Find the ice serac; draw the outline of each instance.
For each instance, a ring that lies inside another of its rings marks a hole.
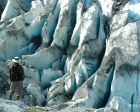
[[[39,51],[32,55],[27,56],[23,56],[23,58],[25,62],[27,65],[31,65],[38,69],[40,69],[51,68],[53,63],[58,60],[62,58],[63,54],[67,53],[66,52],[67,46],[68,48],[69,43],[72,33],[75,23],[76,20],[75,13],[77,1],[73,0],[74,1],[59,1],[57,5],[56,6],[56,11],[54,8],[54,14],[55,14],[53,18],[54,18],[54,20],[52,19],[54,21],[50,21],[51,22],[55,22],[51,24],[52,23],[47,24],[48,23],[49,21],[46,21],[47,26],[45,27],[44,25],[43,29],[43,30],[47,28],[48,27],[52,27],[52,25],[54,25],[52,31],[48,32],[47,36],[48,35],[52,34],[50,33],[53,33],[53,40],[50,46],[49,47],[40,49]],[[47,44],[44,46],[48,46],[48,44],[52,41],[50,40],[52,37],[48,36],[43,38],[44,41],[43,42]],[[58,14],[59,14],[59,17],[58,22],[56,27],[55,23],[57,19]],[[34,61],[35,57],[36,58],[39,57],[37,62]],[[48,41],[49,42],[45,42],[46,38]],[[48,19],[50,19],[51,15],[50,15]],[[55,33],[53,30],[55,27]],[[60,12],[57,11],[61,10],[60,11]],[[56,19],[54,17],[55,17],[56,15]],[[47,58],[44,57],[48,56],[47,57]],[[44,60],[45,58],[46,60],[46,61]]]
[[[24,13],[24,12],[21,8],[20,6],[16,1],[12,0],[8,0],[7,4],[2,15],[1,20],[2,21],[6,21],[17,16],[25,14]],[[7,15],[7,13],[8,13],[8,14]]]
[[[34,0],[1,0],[0,2],[1,6],[5,9],[4,10],[2,14],[1,21],[6,21],[12,18],[16,17],[20,15],[22,15],[27,12],[30,11],[30,10],[32,6],[32,2],[33,4]]]
[[[124,38],[125,44],[124,44],[123,44],[122,49],[126,49],[124,53],[123,51],[122,54],[121,58],[123,62],[122,63],[114,72],[114,75],[111,87],[111,91],[110,98],[109,100],[111,100],[113,96],[119,96],[126,100],[129,103],[134,104],[138,104],[139,102],[139,67],[139,63],[140,59],[138,58],[139,56],[139,21],[132,23],[127,24],[122,32],[120,37],[123,38],[119,40],[121,40],[124,43],[123,40]],[[131,91],[127,91],[129,90],[125,88],[131,88]],[[124,85],[120,88],[119,84],[120,85],[122,85],[122,84]],[[124,80],[126,82],[123,84]],[[125,40],[126,37],[127,40]],[[108,101],[109,104],[110,101]]]
[[[42,44],[39,49],[39,50],[45,48],[49,47],[53,40],[53,35],[55,31],[55,27],[56,28],[59,17],[60,9],[60,2],[59,1],[55,3],[57,4],[53,6],[57,6],[55,7],[54,7],[52,11],[49,15],[49,16],[44,25],[42,29],[42,35],[43,41],[42,39]],[[54,3],[53,1],[52,3]]]
[[[6,36],[3,41],[0,42],[0,53],[1,51],[0,58],[1,60],[5,60],[10,59],[14,57],[16,55],[20,57],[24,54],[28,54],[31,52],[27,50],[30,50],[30,48],[28,49],[29,46],[27,45],[30,45],[30,42],[40,34],[41,30],[40,30],[42,26],[46,19],[47,15],[43,15],[40,17],[35,19],[35,21],[32,21],[29,26],[27,25],[26,24],[17,29],[8,31]],[[32,30],[34,30],[33,32],[29,32]],[[25,46],[26,46],[28,47],[26,49]],[[23,48],[25,49],[22,49]]]
[[[75,11],[76,11],[76,7],[78,0],[73,0],[69,1],[65,1],[64,3],[64,1],[60,3],[61,5],[60,15],[59,18],[57,26],[54,33],[54,39],[52,43],[52,45],[54,45],[58,46],[63,49],[67,48],[69,44],[70,39],[72,34],[73,29],[75,25],[76,20],[76,16]]]
[[[138,77],[139,71],[139,21],[133,23],[129,23],[128,18],[128,13],[122,10],[128,10],[128,2],[112,19],[111,23],[110,24],[110,36],[107,42],[105,55],[103,59],[102,63],[100,67],[95,74],[82,85],[76,92],[73,97],[73,100],[79,99],[83,99],[85,100],[78,104],[80,105],[87,106],[91,106],[97,108],[104,107],[105,105],[109,107],[110,107],[110,101],[114,98],[112,97],[118,96],[122,98],[128,102],[130,104],[139,104],[139,98],[138,100],[139,94],[139,75]],[[85,94],[80,95],[79,95],[81,91]],[[131,91],[128,91],[128,88],[132,88]],[[82,90],[87,90],[86,92]],[[118,22],[121,21],[120,23]]]
[[[20,57],[22,56],[20,55],[34,53],[37,48],[39,48],[36,46],[38,46],[35,40],[38,39],[39,42],[39,38],[38,35],[40,35],[41,29],[42,28],[45,21],[48,16],[49,12],[46,12],[46,10],[41,3],[42,2],[38,2],[36,7],[34,6],[31,10],[31,11],[23,15],[17,17],[1,24],[0,41],[1,39],[0,47],[1,45],[1,52],[3,52],[0,57],[1,57],[1,60],[5,60],[10,59],[16,55]],[[15,52],[13,52],[13,49],[14,49]],[[14,41],[16,40],[18,40],[19,41]],[[10,40],[9,38],[10,35]],[[7,49],[10,48],[12,49]],[[13,48],[12,47],[13,44]],[[13,43],[14,42],[14,45]],[[9,53],[10,52],[12,53]],[[9,56],[6,56],[7,55]]]
[[[65,66],[65,70],[66,74],[55,84],[53,86],[48,93],[48,100],[51,100],[52,98],[57,96],[57,94],[73,95],[76,90],[94,73],[95,73],[99,66],[102,59],[102,56],[105,48],[105,39],[106,39],[103,27],[104,20],[104,16],[100,14],[100,11],[96,2],[93,2],[93,3],[90,8],[89,7],[86,11],[81,17],[79,21],[81,22],[79,27],[76,23],[77,26],[75,28],[79,30],[82,33],[77,33],[74,28],[74,30],[72,38],[70,42],[71,45],[69,47],[67,51],[68,53],[68,55]],[[77,46],[76,50],[71,55],[71,48],[69,48],[73,45],[73,46]],[[59,91],[57,90],[58,86],[62,86],[60,88],[64,91]],[[79,38],[77,42],[73,41],[75,38]],[[80,5],[81,1],[77,4]],[[81,9],[76,9],[79,10]]]
[[[27,13],[26,13],[23,15],[21,15],[15,18],[11,19],[10,20],[5,22],[1,22],[0,26],[0,30],[2,30],[1,33],[0,38],[2,38],[2,39],[6,36],[7,32],[7,31],[15,29],[18,29],[26,23],[26,25],[30,25],[27,23],[30,23],[32,21],[38,16],[44,13],[46,13],[46,10],[43,6],[41,2],[36,2],[34,3],[33,1],[31,10]],[[37,5],[34,5],[35,4]],[[8,28],[5,28],[6,27]]]
[[[43,5],[41,2],[42,1],[33,1],[32,3],[31,10],[28,12],[24,14],[9,20],[10,21],[2,22],[1,22],[0,26],[0,30],[2,30],[0,33],[1,33],[0,37],[0,41],[4,38],[5,38],[7,33],[9,30],[18,29],[24,25],[29,26],[33,20],[38,17],[38,20],[36,21],[39,21],[39,16],[40,16],[46,13],[46,15],[49,15],[50,13],[53,9],[53,6],[54,8],[56,3],[54,1],[51,5],[49,2],[44,6]],[[8,13],[5,14],[8,15]],[[30,32],[32,32],[31,30]],[[8,28],[5,28],[6,27]]]

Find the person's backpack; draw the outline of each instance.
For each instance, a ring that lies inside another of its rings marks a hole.
[[[19,81],[23,78],[22,77],[20,73],[20,65],[19,64],[15,64],[11,67],[10,72],[10,77],[11,81]]]

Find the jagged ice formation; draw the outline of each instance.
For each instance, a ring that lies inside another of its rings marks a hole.
[[[140,16],[139,12],[140,8],[140,0],[28,0],[8,0],[5,4],[4,0],[0,0],[0,5],[2,8],[0,11],[4,10],[1,16],[0,29],[0,58],[1,62],[0,65],[1,81],[0,79],[1,88],[6,86],[8,89],[1,89],[1,98],[7,98],[9,84],[8,86],[7,70],[12,63],[11,59],[16,56],[19,56],[22,60],[21,64],[23,65],[25,71],[25,75],[23,95],[21,99],[26,105],[33,104],[31,105],[50,106],[57,109],[80,107],[84,107],[97,108],[99,112],[103,110],[102,108],[106,108],[108,111],[112,111],[111,108],[117,109],[123,112],[133,112],[131,111],[139,112],[140,108],[139,104],[140,102],[140,86],[139,78],[140,72],[140,41],[140,22],[139,20]],[[4,79],[6,83],[2,84]]]

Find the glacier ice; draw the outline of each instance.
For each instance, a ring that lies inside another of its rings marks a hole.
[[[130,0],[130,3],[128,12],[129,16],[132,21],[137,21],[140,17],[140,12],[139,14],[140,8],[139,9],[140,1],[140,0]]]
[[[56,105],[64,103],[68,101],[68,98],[66,96],[62,95],[58,95],[58,96],[54,98],[47,103],[47,106]]]
[[[38,106],[39,105],[43,105],[45,98],[43,94],[42,95],[42,90],[41,89],[38,85],[31,83],[30,83],[27,88],[27,92],[35,96],[37,101]]]
[[[59,70],[45,69],[44,69],[41,74],[41,83],[43,88],[49,87],[50,86],[50,82],[59,78],[63,76],[62,72]]]
[[[9,102],[9,100],[0,99],[0,108],[4,111],[11,112],[11,109],[13,112],[13,110],[18,112],[21,111],[19,112],[24,112],[24,110],[28,108],[28,106],[24,104],[24,103],[20,101],[16,101],[15,103],[15,101]],[[9,104],[10,102],[10,106]]]
[[[116,96],[115,95],[110,103],[110,107],[113,108],[120,110],[123,112],[133,112],[131,111],[136,112],[138,112],[140,109],[139,104],[135,103],[137,104],[132,104],[127,102],[127,101],[120,97]]]
[[[34,69],[30,67],[25,67],[24,65],[23,69],[24,67],[24,71],[25,77],[24,83],[27,87],[31,82],[32,84],[32,81],[36,84],[40,86],[41,86],[41,80],[40,75],[38,71],[39,70]]]
[[[83,107],[96,108],[95,112],[120,110],[123,112],[139,111],[138,103],[140,102],[139,97],[139,53],[140,49],[139,38],[140,33],[139,10],[139,0],[64,0],[37,0],[23,1],[20,5],[19,1],[13,0],[9,0],[3,12],[0,24],[0,72],[7,80],[8,68],[12,64],[11,60],[15,55],[20,57],[25,71],[24,89],[22,98],[21,100],[27,104],[40,105],[46,105],[57,109]],[[8,90],[6,90],[6,95],[2,94],[1,98],[5,98],[8,94]],[[0,83],[4,83],[1,79]],[[1,88],[5,86],[1,84]],[[26,7],[22,4],[25,3]],[[21,10],[14,9],[16,8]]]
[[[53,90],[53,88],[58,88],[58,86],[64,91],[59,91],[58,94],[63,94],[70,95],[74,93],[92,74],[98,69],[101,58],[98,58],[98,56],[102,55],[100,54],[104,49],[104,45],[100,46],[101,44],[105,44],[105,38],[104,33],[103,33],[98,36],[98,32],[94,37],[92,35],[94,34],[93,31],[87,30],[88,32],[88,36],[87,34],[86,36],[87,32],[81,32],[85,35],[81,35],[81,36],[78,47],[72,55],[72,57],[70,53],[69,56],[67,59],[65,67],[65,72],[67,72],[58,83],[54,84],[55,85],[51,87],[49,92],[48,93],[48,100],[50,99],[51,101],[52,97],[52,94],[54,98],[57,94],[55,93],[58,91],[57,89]],[[103,30],[102,21],[101,21],[97,19],[101,16],[96,13],[99,11],[94,9],[99,6],[96,5],[98,4],[93,4],[92,7],[87,10],[87,13],[84,14],[81,20],[84,23],[88,23],[89,21],[89,28],[90,26],[95,29],[95,33],[97,31],[99,32]],[[94,15],[97,20],[97,24],[96,22],[95,24],[90,20],[94,18]],[[93,16],[88,18],[87,14],[92,12],[93,14]],[[81,27],[88,29],[88,26],[83,24]],[[99,23],[100,26],[96,27]],[[93,48],[93,45],[95,49],[90,49]],[[97,53],[97,49],[99,50]],[[93,53],[92,54],[92,55],[89,54]],[[62,92],[65,91],[65,93]],[[91,25],[93,24],[93,26]],[[102,16],[101,17],[102,19]],[[63,85],[65,86],[62,86]],[[54,91],[51,91],[52,90]]]
[[[22,57],[24,61],[27,65],[30,65],[38,69],[39,70],[50,68],[51,68],[53,63],[57,61],[59,59],[61,59],[63,54],[62,54],[61,50],[58,50],[60,49],[54,46],[51,46],[51,47],[40,50],[40,51],[35,53],[31,55],[26,55]],[[39,57],[41,58],[38,58]],[[34,61],[35,60],[37,61]]]
[[[0,4],[2,8],[5,8],[6,5],[8,0],[0,0]]]
[[[61,9],[57,8],[56,8],[54,12],[55,13],[50,13],[48,18],[45,23],[42,29],[42,33],[43,41],[41,47],[40,46],[39,50],[45,48],[46,48],[51,45],[49,44],[51,43],[53,39],[53,35],[57,24],[59,14],[59,10]]]
[[[29,52],[28,49],[25,49],[23,53],[23,50],[20,54],[20,49],[23,47],[27,46],[32,39],[35,38],[37,37],[35,36],[38,36],[41,30],[38,28],[41,28],[41,26],[45,20],[46,19],[46,15],[43,15],[41,19],[41,21],[37,21],[32,23],[31,24],[32,27],[29,26],[29,27],[25,25],[26,26],[21,26],[19,29],[8,31],[6,36],[2,42],[1,40],[0,48],[1,54],[0,56],[2,60],[5,60],[10,59],[14,57],[16,55],[20,57],[24,54],[26,54],[26,52]],[[30,30],[34,30],[34,32],[29,32]],[[9,48],[11,49],[8,49]]]
[[[24,13],[24,12],[17,2],[13,0],[8,0],[7,4],[1,17],[1,21],[6,21],[17,16],[25,14]]]
[[[46,12],[46,10],[41,3],[36,3],[38,4],[37,7],[38,8],[32,8],[32,10],[27,13],[24,14],[24,16],[21,15],[15,18],[11,19],[8,21],[6,21],[6,24],[2,22],[0,25],[0,26],[4,28],[2,29],[1,30],[0,41],[4,39],[6,36],[8,31],[10,31],[14,29],[20,29],[18,28],[25,26],[23,25],[28,26],[29,26],[29,23],[33,21],[38,16]]]

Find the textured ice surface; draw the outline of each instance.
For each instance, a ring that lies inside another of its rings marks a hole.
[[[25,101],[28,105],[30,103],[34,105],[47,105],[57,109],[77,107],[101,108],[95,111],[97,112],[103,111],[115,111],[113,108],[126,112],[127,111],[138,111],[139,108],[134,106],[140,104],[139,93],[139,63],[140,61],[139,56],[140,48],[139,39],[140,32],[139,9],[140,1],[138,0],[83,0],[38,0],[31,2],[31,0],[27,2],[26,0],[20,3],[23,5],[18,4],[15,0],[9,0],[7,5],[2,15],[2,18],[0,24],[0,60],[4,62],[0,62],[0,72],[2,75],[7,74],[8,68],[12,63],[8,60],[18,55],[23,60],[22,65],[24,66],[25,74],[23,98],[29,100]],[[24,2],[27,7],[24,7]],[[2,93],[2,98],[5,98]]]

